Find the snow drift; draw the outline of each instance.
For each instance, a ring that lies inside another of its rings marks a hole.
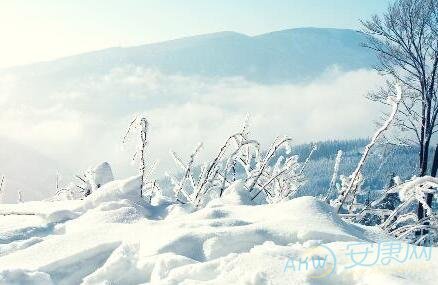
[[[401,271],[403,265],[391,264],[385,267],[369,267],[358,270],[345,270],[344,258],[340,258],[333,275],[323,279],[313,279],[310,271],[285,272],[285,265],[289,257],[304,256],[311,245],[324,245],[330,247],[337,256],[345,256],[347,242],[371,242],[385,237],[375,228],[359,226],[345,222],[326,204],[312,197],[303,197],[276,204],[253,205],[237,181],[226,189],[222,197],[211,201],[203,209],[195,209],[188,205],[176,204],[164,198],[156,199],[151,205],[139,199],[140,177],[132,177],[125,180],[117,180],[107,183],[83,200],[3,204],[0,210],[0,284],[374,284],[433,284],[437,277],[436,268],[438,260],[434,255],[431,260],[409,266],[421,271]]]

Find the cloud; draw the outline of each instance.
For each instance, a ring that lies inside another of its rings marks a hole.
[[[20,79],[13,82],[16,86],[11,86],[11,80],[0,81],[9,83],[1,101],[3,110],[0,116],[0,135],[9,137],[23,143],[30,144],[42,152],[74,168],[84,167],[102,160],[108,160],[116,165],[116,174],[125,175],[133,170],[132,166],[128,166],[130,149],[120,151],[120,139],[134,113],[146,113],[151,123],[149,156],[152,160],[160,159],[159,174],[172,165],[168,152],[171,147],[185,158],[200,140],[205,144],[204,157],[211,156],[230,134],[238,130],[245,116],[249,113],[252,133],[265,146],[278,135],[287,135],[293,137],[297,143],[328,139],[365,137],[371,135],[374,128],[373,121],[377,119],[380,107],[364,98],[367,92],[382,82],[375,72],[364,70],[343,73],[335,69],[307,84],[262,85],[239,78],[205,78],[163,74],[159,72],[132,66],[113,70],[105,75],[84,79],[79,82],[68,81],[54,84],[53,90],[49,89],[20,92]]]

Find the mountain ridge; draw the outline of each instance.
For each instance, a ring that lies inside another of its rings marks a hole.
[[[370,51],[359,45],[366,40],[366,36],[357,31],[346,29],[320,28],[309,27],[280,30],[253,36],[230,31],[212,33],[180,38],[162,42],[126,47],[113,47],[61,58],[54,60],[19,66],[0,70],[0,74],[15,73],[34,76],[73,77],[105,72],[119,66],[134,65],[157,70],[166,73],[191,76],[191,75],[211,77],[242,77],[249,80],[264,83],[276,83],[308,81],[334,66],[345,71],[364,68],[369,69],[376,63],[376,59]]]

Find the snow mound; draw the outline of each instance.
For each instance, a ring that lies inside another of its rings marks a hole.
[[[97,188],[99,188],[104,185],[114,180],[114,176],[113,175],[112,170],[108,162],[104,162],[102,163],[97,165],[91,172],[93,177],[92,176],[93,181]]]
[[[223,203],[233,205],[252,205],[254,204],[252,200],[251,199],[252,197],[247,189],[246,189],[243,181],[237,181],[232,184],[225,190],[221,199]]]
[[[36,271],[31,271],[16,269],[14,270],[5,270],[1,272],[0,277],[0,284],[17,285],[27,284],[40,285],[49,285],[53,284],[49,274],[45,273]]]
[[[362,270],[377,270],[380,279],[370,278],[362,280],[363,271],[343,271],[342,263],[330,279],[312,280],[309,276],[311,272],[284,272],[284,267],[289,257],[301,257],[312,248],[322,245],[328,246],[341,256],[346,256],[345,246],[349,242],[373,241],[379,233],[373,228],[361,227],[345,222],[326,204],[312,197],[303,197],[273,205],[254,205],[242,183],[237,182],[224,192],[222,197],[210,202],[205,208],[195,209],[188,205],[175,204],[163,199],[153,205],[149,205],[139,198],[140,177],[132,177],[128,179],[108,182],[83,200],[78,201],[40,202],[6,205],[1,210],[5,215],[0,215],[0,284],[320,284],[377,284],[377,280],[399,280],[392,275],[401,268],[395,266],[384,269],[367,268]],[[425,284],[434,279],[436,270],[432,270],[438,263],[436,258],[421,266],[427,274],[422,276],[396,273],[411,281],[420,280]],[[27,215],[12,215],[20,212]]]
[[[105,202],[118,201],[122,199],[127,199],[131,201],[141,203],[140,194],[141,180],[141,176],[135,176],[124,180],[120,180],[112,181],[104,185],[100,188],[95,191],[86,198],[83,207],[87,209],[94,208]]]

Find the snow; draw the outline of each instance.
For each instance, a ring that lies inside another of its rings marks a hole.
[[[245,187],[244,183],[241,181],[237,181],[232,184],[224,191],[223,195],[219,201],[215,200],[214,200],[208,203],[211,205],[213,205],[218,202],[220,203],[221,202],[232,205],[252,205],[255,203],[251,200],[251,196],[248,192],[244,187]]]
[[[438,258],[434,256],[428,261],[412,261],[407,272],[405,264],[392,263],[386,266],[366,267],[347,269],[347,245],[352,242],[373,242],[387,238],[377,228],[360,226],[346,222],[337,215],[332,207],[312,197],[303,197],[276,204],[254,205],[245,191],[244,184],[238,181],[225,190],[223,197],[210,201],[204,208],[196,209],[188,205],[175,204],[163,197],[154,199],[151,206],[139,198],[141,177],[136,176],[123,180],[109,181],[83,200],[31,202],[16,204],[2,204],[0,210],[0,284],[251,284],[255,285],[270,284],[433,284],[438,276],[436,269]],[[333,274],[323,279],[312,278],[322,269],[312,269],[304,271],[284,271],[289,257],[305,257],[311,252],[314,257],[322,256],[322,246],[330,248],[338,258],[336,267]]]
[[[433,177],[429,176],[424,176],[422,177],[414,177],[409,181],[408,181],[403,184],[399,185],[399,187],[395,187],[391,192],[398,192],[401,201],[407,201],[413,196],[417,194],[422,194],[428,192],[432,193],[438,185],[438,178]]]
[[[95,167],[91,172],[93,176],[93,181],[94,183],[98,188],[105,184],[114,180],[114,176],[113,175],[112,170],[108,162],[103,162]]]

